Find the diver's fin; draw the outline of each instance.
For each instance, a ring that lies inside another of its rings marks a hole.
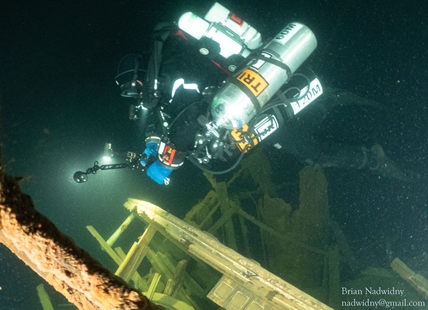
[[[420,174],[412,171],[404,171],[398,167],[396,163],[387,157],[383,149],[379,144],[376,144],[371,147],[369,155],[374,159],[369,160],[367,164],[369,169],[375,171],[380,175],[392,179],[394,179],[409,183],[418,182],[421,178]],[[374,163],[373,167],[370,163]]]

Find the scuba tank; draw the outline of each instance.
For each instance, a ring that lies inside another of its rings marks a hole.
[[[290,23],[269,42],[262,50],[258,56],[250,61],[243,69],[239,71],[227,82],[222,87],[215,96],[211,104],[211,112],[213,117],[213,121],[217,127],[221,127],[229,129],[239,128],[250,121],[283,85],[288,82],[292,75],[316,48],[317,42],[314,34],[309,28],[300,23]]]
[[[247,57],[251,51],[259,48],[262,44],[261,36],[258,31],[235,14],[230,11],[218,3],[215,3],[207,13],[204,19],[199,17],[191,12],[184,13],[178,20],[178,27],[190,35],[197,40],[201,42],[207,43],[206,46],[202,45],[199,47],[200,54],[207,55],[212,52],[209,47],[215,47],[216,52],[226,59],[233,55],[238,55],[243,57]]]

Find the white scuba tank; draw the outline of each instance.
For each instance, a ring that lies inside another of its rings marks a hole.
[[[259,48],[262,44],[262,39],[259,32],[235,14],[230,12],[229,10],[218,3],[215,3],[208,12],[203,19],[191,12],[184,13],[178,20],[178,27],[196,39],[208,38],[218,43],[220,48],[220,55],[227,58],[233,55],[240,55],[246,58],[250,53],[250,51]]]

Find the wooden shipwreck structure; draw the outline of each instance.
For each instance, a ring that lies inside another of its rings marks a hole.
[[[255,149],[242,163],[241,168],[227,181],[218,181],[211,175],[205,175],[213,187],[202,200],[190,209],[182,220],[150,202],[129,198],[123,205],[130,213],[107,238],[102,237],[92,225],[86,227],[117,266],[114,275],[81,250],[34,209],[24,209],[31,202],[28,197],[17,192],[16,182],[7,178],[2,181],[2,202],[0,206],[0,240],[52,285],[79,309],[143,309],[218,310],[340,309],[346,297],[341,294],[341,287],[358,287],[357,279],[361,278],[363,285],[382,279],[407,284],[392,272],[363,266],[354,256],[339,225],[330,219],[327,190],[327,182],[322,171],[308,165],[301,170],[299,184],[274,184],[271,180],[272,169],[263,154]],[[422,276],[413,272],[396,258],[391,267],[426,299],[428,283]],[[291,187],[299,190],[298,205],[293,207],[282,199],[278,193]],[[37,289],[44,310],[68,308],[72,305],[53,306],[42,284]],[[128,229],[136,222],[140,231],[132,237],[133,244],[126,252],[123,240],[129,241]],[[341,282],[341,271],[344,267],[355,275],[353,283]],[[30,242],[34,245],[30,250],[27,246]],[[14,198],[6,196],[12,193]]]
[[[101,238],[93,227],[88,228],[101,245],[119,265],[116,274],[127,281],[132,281],[135,287],[141,290],[156,303],[170,309],[216,309],[220,306],[225,309],[331,309],[322,303],[261,267],[258,263],[241,255],[235,251],[219,242],[214,236],[195,227],[179,219],[162,209],[148,202],[134,199],[128,199],[124,206],[132,213],[107,242]],[[142,219],[147,225],[143,234],[126,255],[118,248],[112,249],[113,243],[130,221],[136,217]],[[151,265],[151,272],[143,278],[137,271],[138,267],[145,257]],[[230,213],[225,215],[230,221]],[[226,222],[224,217],[219,223]]]
[[[249,159],[243,162],[242,168],[228,182],[217,182],[211,175],[206,175],[212,186],[205,198],[192,208],[182,220],[149,202],[130,198],[124,205],[131,213],[112,235],[105,239],[91,226],[86,227],[119,267],[115,274],[142,292],[155,303],[170,309],[265,309],[332,309],[324,302],[339,301],[339,278],[338,247],[329,248],[328,241],[329,222],[327,198],[327,183],[322,172],[306,167],[301,173],[300,209],[294,211],[281,199],[275,197],[276,188],[270,178],[270,166],[262,154],[255,152]],[[119,237],[135,219],[143,221],[145,229],[126,254],[121,250]],[[234,182],[252,182],[252,187],[245,191],[228,190]],[[308,288],[316,296],[322,296],[324,303],[303,291]],[[243,203],[252,204],[245,207]]]

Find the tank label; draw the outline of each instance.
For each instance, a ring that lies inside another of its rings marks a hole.
[[[292,37],[302,28],[303,28],[303,25],[299,23],[290,23],[279,33],[276,36],[273,40],[283,45]]]
[[[320,81],[316,78],[310,82],[309,89],[307,85],[295,96],[302,99],[300,99],[296,101],[294,101],[290,103],[294,112],[295,115],[310,104],[311,103],[320,96],[322,95],[323,91]]]
[[[265,79],[258,73],[252,70],[247,68],[237,77],[237,80],[241,82],[244,85],[252,92],[255,97],[259,96],[269,85]]]

